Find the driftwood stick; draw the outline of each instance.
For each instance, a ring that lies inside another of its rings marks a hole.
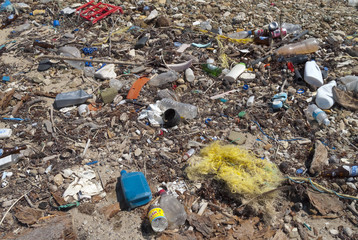
[[[139,63],[133,63],[121,61],[107,60],[102,60],[83,58],[79,58],[62,56],[50,55],[43,55],[36,58],[40,59],[44,58],[53,59],[63,60],[76,61],[80,61],[98,63],[103,63],[114,64],[125,65],[140,66],[144,64]]]

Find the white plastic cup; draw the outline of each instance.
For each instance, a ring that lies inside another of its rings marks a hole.
[[[79,116],[84,117],[86,117],[89,113],[89,108],[87,104],[81,104],[78,108],[78,112]]]
[[[321,87],[323,84],[323,80],[322,73],[320,69],[314,60],[310,60],[312,61],[307,61],[305,65],[304,76],[304,80],[309,84],[316,87]]]
[[[322,109],[329,109],[333,106],[335,102],[333,96],[333,87],[338,85],[337,84],[336,81],[332,81],[320,87],[317,91],[316,100],[315,100],[318,107]]]
[[[187,81],[189,82],[193,82],[195,79],[194,73],[192,69],[190,68],[189,68],[185,70],[185,76]]]
[[[246,67],[245,63],[240,63],[236,65],[224,78],[224,79],[229,81],[232,82],[236,80],[246,69]]]

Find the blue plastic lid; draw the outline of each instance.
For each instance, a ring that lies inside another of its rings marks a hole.
[[[120,172],[121,176],[125,175],[127,173],[126,170],[123,170]]]

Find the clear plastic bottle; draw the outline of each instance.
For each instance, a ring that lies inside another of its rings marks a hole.
[[[235,32],[228,35],[229,38],[238,39],[243,39],[249,37],[251,34],[252,36],[252,31],[242,31],[238,32]]]
[[[286,29],[287,33],[289,34],[293,33],[294,34],[300,32],[302,29],[300,25],[299,24],[283,23],[281,27]]]
[[[174,82],[174,81],[178,80],[179,76],[180,75],[176,72],[172,71],[167,71],[169,72],[162,73],[158,75],[150,80],[149,80],[148,84],[152,86],[158,87],[168,83]]]
[[[169,224],[169,229],[174,229],[179,227],[184,224],[187,218],[187,215],[185,211],[184,206],[180,203],[178,199],[172,195],[170,195],[164,190],[160,190],[160,193],[159,191],[161,197],[159,201],[160,207],[163,209]]]
[[[158,232],[163,232],[168,226],[168,221],[163,210],[163,209],[156,205],[151,205],[149,209],[148,217],[153,231]]]
[[[196,151],[194,150],[196,149],[191,148],[193,149],[189,149],[183,156],[182,159],[183,161],[187,161],[190,157],[194,155]]]
[[[312,105],[309,105],[306,111],[306,115],[308,118],[312,118],[316,120],[319,124],[325,124],[327,127],[330,123],[330,122],[325,112],[319,108],[314,104],[310,104]]]
[[[340,77],[341,82],[345,85],[345,90],[349,91],[353,91],[358,92],[358,76],[349,75],[341,78]]]
[[[278,55],[282,55],[301,54],[305,54],[312,53],[318,51],[319,47],[319,43],[317,39],[313,38],[310,38],[303,41],[297,43],[291,44],[286,45],[279,48],[276,52]]]
[[[179,114],[182,117],[188,119],[192,119],[196,117],[198,112],[198,108],[196,106],[189,104],[178,102],[172,99],[166,98],[163,99],[157,102],[158,107],[163,111],[167,111],[166,110],[171,108],[176,110]]]

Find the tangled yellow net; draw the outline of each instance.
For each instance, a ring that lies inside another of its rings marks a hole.
[[[223,145],[218,142],[215,142],[201,150],[200,156],[192,158],[186,170],[189,179],[194,180],[204,179],[212,176],[216,179],[225,181],[232,192],[241,194],[244,198],[248,197],[249,198],[254,197],[274,189],[278,186],[283,179],[276,165],[266,160],[258,158],[248,151],[240,148],[234,145]]]

